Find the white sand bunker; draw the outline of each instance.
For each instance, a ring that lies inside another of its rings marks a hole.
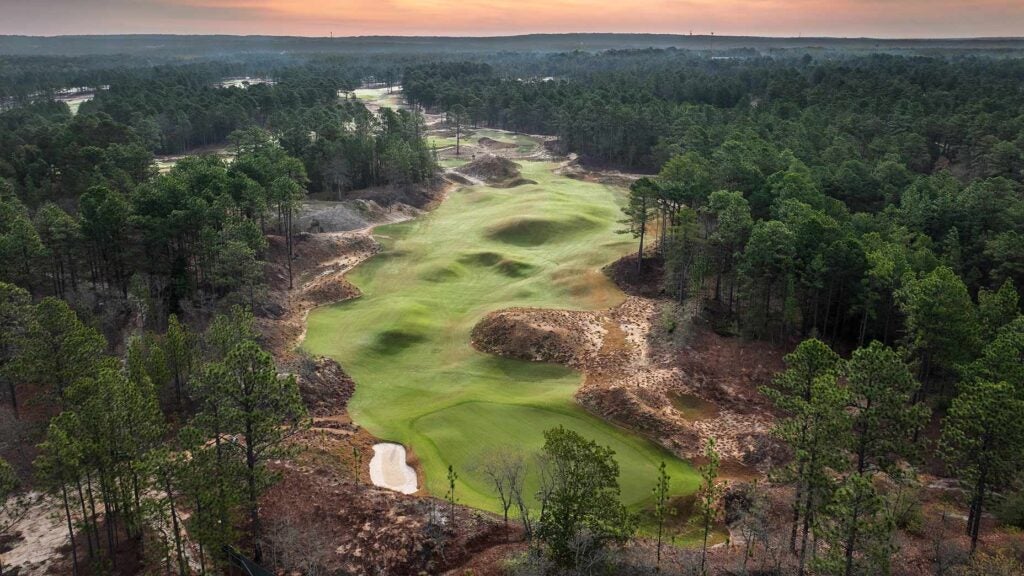
[[[418,488],[416,471],[406,463],[406,451],[403,445],[391,443],[379,443],[373,446],[374,455],[369,464],[370,477],[374,485],[386,488],[406,494],[415,493]]]

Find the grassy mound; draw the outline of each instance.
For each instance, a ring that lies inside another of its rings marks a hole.
[[[514,278],[519,278],[524,277],[536,270],[536,266],[527,262],[508,257],[500,253],[488,251],[470,253],[459,257],[458,262],[465,265],[486,268],[493,268],[500,273],[506,276]]]
[[[427,270],[419,277],[429,282],[442,282],[451,281],[457,278],[464,273],[464,268],[455,263],[444,266],[438,266]]]
[[[461,263],[468,265],[484,267],[490,267],[495,265],[502,261],[505,257],[498,252],[484,251],[482,252],[475,252],[463,255],[457,260]]]
[[[687,494],[694,486],[693,469],[645,440],[591,416],[575,404],[573,395],[580,383],[580,374],[565,367],[496,357],[476,351],[470,344],[472,328],[491,311],[516,306],[600,310],[620,303],[624,295],[599,272],[600,267],[634,249],[631,240],[617,233],[623,190],[552,175],[553,163],[523,162],[522,175],[537,182],[510,190],[483,186],[466,187],[454,192],[434,211],[414,221],[377,228],[376,236],[385,251],[356,268],[348,278],[363,292],[357,299],[311,312],[305,349],[337,359],[358,385],[349,406],[354,419],[377,436],[410,445],[424,467],[427,489],[436,496],[445,494],[447,466],[452,465],[460,475],[456,491],[461,503],[495,511],[499,504],[476,465],[481,455],[511,444],[528,451],[541,446],[543,429],[563,424],[614,448],[622,471],[623,497],[638,508],[648,501],[661,459],[667,462],[675,491]]]
[[[379,354],[386,355],[398,354],[405,349],[416,344],[427,341],[429,339],[427,335],[418,333],[414,331],[398,330],[387,330],[377,334],[374,347]]]
[[[526,185],[533,184],[537,184],[537,182],[526,178],[519,177],[501,183],[493,184],[493,186],[503,188],[513,188]]]
[[[511,278],[520,278],[525,277],[532,273],[536,268],[534,265],[524,262],[516,260],[503,260],[497,264],[496,269],[502,274]]]
[[[493,240],[517,246],[539,246],[556,240],[561,237],[578,235],[600,227],[601,223],[581,216],[573,216],[561,219],[526,217],[511,218],[500,222],[491,228],[488,232],[488,237]]]

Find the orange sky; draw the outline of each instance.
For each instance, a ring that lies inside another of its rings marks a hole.
[[[372,35],[498,35],[537,32],[618,32],[715,33],[721,35],[927,37],[1024,36],[1024,0],[636,0],[283,0],[0,0],[0,34],[209,33],[325,36]]]

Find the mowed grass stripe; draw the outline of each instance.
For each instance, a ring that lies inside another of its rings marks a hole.
[[[430,493],[442,495],[447,491],[446,470],[450,463],[460,473],[457,495],[464,504],[495,511],[498,503],[475,467],[484,453],[509,445],[532,451],[541,447],[543,430],[562,424],[615,449],[621,470],[624,501],[635,507],[648,501],[659,461],[667,460],[677,494],[692,491],[697,483],[693,469],[646,440],[589,415],[573,403],[572,396],[582,380],[580,374],[564,367],[500,358],[478,352],[469,345],[471,328],[488,312],[513,306],[602,310],[620,303],[624,296],[597,269],[632,249],[631,239],[617,233],[622,190],[554,175],[552,163],[523,162],[523,176],[539,183],[502,190],[478,185],[455,191],[439,208],[415,221],[378,228],[376,236],[384,246],[384,252],[356,268],[349,278],[364,292],[362,298],[313,311],[304,348],[337,359],[355,379],[358,387],[349,407],[354,418],[378,437],[404,443],[416,452],[424,468]]]

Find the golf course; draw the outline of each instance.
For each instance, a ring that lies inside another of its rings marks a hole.
[[[447,469],[450,464],[458,474],[456,497],[464,504],[497,512],[500,504],[477,464],[495,450],[511,448],[530,456],[543,446],[542,431],[562,425],[615,450],[624,502],[637,509],[650,499],[659,463],[666,460],[674,493],[690,493],[698,483],[693,469],[652,443],[590,415],[573,403],[573,395],[583,375],[562,366],[501,358],[475,351],[470,342],[471,328],[488,312],[514,306],[599,310],[620,304],[624,296],[598,269],[633,249],[631,238],[617,233],[622,189],[553,175],[554,162],[522,162],[522,176],[538,183],[504,189],[478,185],[455,190],[437,209],[413,221],[377,228],[374,233],[384,250],[347,276],[363,292],[361,298],[314,310],[309,319],[305,350],[337,359],[358,383],[349,408],[355,421],[383,440],[403,443],[415,453],[425,474],[427,490],[440,497],[448,491]],[[532,474],[527,483],[533,494],[537,480]]]

